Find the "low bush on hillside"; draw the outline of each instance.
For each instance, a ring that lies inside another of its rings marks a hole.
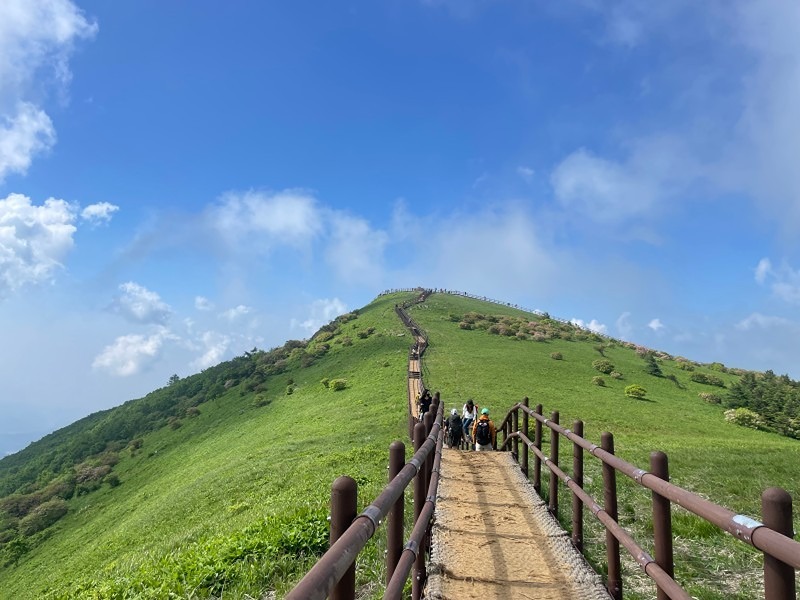
[[[340,391],[346,389],[347,385],[347,379],[334,379],[329,382],[328,388],[334,391]]]
[[[561,352],[554,352],[550,354],[550,357],[554,360],[563,360],[563,356]]]
[[[697,395],[704,401],[711,404],[719,404],[722,402],[722,398],[715,394],[708,392],[702,392]]]
[[[68,512],[67,502],[59,498],[54,498],[38,506],[19,521],[19,531],[21,535],[29,536],[45,529],[57,521]]]
[[[764,429],[766,424],[762,416],[757,413],[746,408],[741,407],[735,409],[725,410],[724,417],[726,421],[745,427],[755,429]]]
[[[645,398],[647,393],[646,389],[642,386],[637,384],[632,384],[625,387],[624,392],[626,396],[632,398],[641,399]]]
[[[593,368],[600,372],[604,374],[609,374],[615,370],[615,366],[610,360],[606,359],[599,359],[592,362]]]
[[[720,387],[725,387],[725,383],[722,379],[715,375],[699,372],[695,372],[690,376],[691,380],[698,383]]]
[[[623,375],[621,372],[617,371],[612,371],[609,375],[610,377],[614,379],[619,380],[623,379]]]
[[[800,440],[800,382],[792,380],[787,375],[777,376],[772,370],[764,373],[744,372],[736,383],[731,385],[725,404],[732,409],[746,408],[759,415],[763,422],[760,428]]]
[[[605,385],[605,381],[602,377],[598,376],[594,376],[592,379],[592,384],[597,386],[604,387]]]

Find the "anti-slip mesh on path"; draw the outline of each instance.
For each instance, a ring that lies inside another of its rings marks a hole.
[[[567,534],[560,528],[508,452],[468,452],[445,448],[442,459],[441,477],[432,533],[432,545],[425,598],[440,600],[500,599],[559,600],[610,600],[600,578],[573,547]]]

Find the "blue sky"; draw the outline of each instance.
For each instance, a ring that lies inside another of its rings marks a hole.
[[[388,0],[381,2],[213,2],[5,0],[0,5],[0,454],[16,451],[49,431],[162,386],[173,372],[183,377],[254,347],[269,348],[307,335],[341,312],[365,305],[383,289],[420,285],[468,291],[535,308],[624,339],[697,360],[800,376],[800,152],[800,5],[789,0],[642,3],[628,0]]]

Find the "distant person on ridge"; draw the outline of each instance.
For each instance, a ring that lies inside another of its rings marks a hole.
[[[468,399],[467,403],[463,407],[462,413],[463,427],[467,441],[471,444],[472,442],[471,434],[473,425],[477,418],[478,412],[478,408],[472,399]]]
[[[429,411],[433,398],[429,390],[425,389],[422,394],[420,398],[419,405],[419,418],[421,422],[424,417],[425,413]]]
[[[462,420],[457,409],[453,408],[451,414],[445,422],[445,427],[447,432],[448,446],[451,448],[456,448],[460,446],[463,436]]]
[[[489,451],[493,450],[496,440],[496,429],[494,424],[489,417],[489,408],[483,408],[479,419],[475,423],[473,427],[473,438],[475,442],[475,449],[478,451]]]

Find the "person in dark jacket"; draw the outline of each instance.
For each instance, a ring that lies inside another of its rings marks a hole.
[[[451,414],[445,422],[445,426],[447,434],[448,446],[451,448],[457,448],[460,446],[463,436],[462,420],[457,409],[452,409]]]

